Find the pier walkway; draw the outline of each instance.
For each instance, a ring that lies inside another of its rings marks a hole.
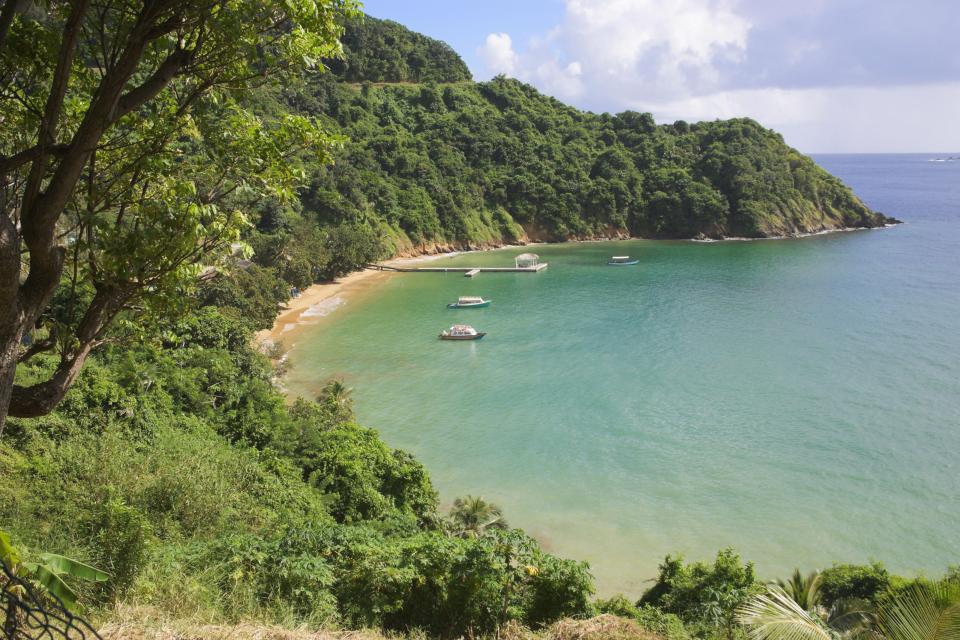
[[[371,264],[367,265],[368,269],[409,273],[466,273],[473,272],[474,274],[481,273],[536,273],[547,269],[548,263],[543,262],[532,266],[516,267],[410,267],[408,268],[377,264]]]

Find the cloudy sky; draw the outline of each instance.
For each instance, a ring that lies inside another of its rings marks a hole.
[[[450,44],[463,56],[478,81],[501,73],[529,82],[544,92],[582,108],[597,111],[650,110],[659,122],[750,116],[783,133],[788,142],[806,152],[960,152],[960,0],[366,0],[366,11],[374,16],[393,19]]]

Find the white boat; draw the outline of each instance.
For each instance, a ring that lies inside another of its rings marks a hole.
[[[466,296],[460,296],[457,302],[448,304],[447,308],[475,308],[486,307],[490,305],[492,301],[490,300],[486,300],[482,297]]]
[[[633,259],[629,256],[614,256],[609,259],[607,264],[613,266],[618,266],[635,265],[639,263],[639,259]]]
[[[470,325],[458,325],[451,326],[449,330],[442,331],[438,338],[445,340],[476,340],[485,336],[486,332],[479,332]]]

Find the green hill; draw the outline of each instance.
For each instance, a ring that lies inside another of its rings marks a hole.
[[[334,166],[317,166],[302,200],[305,211],[324,225],[356,220],[373,226],[390,239],[390,252],[423,251],[439,246],[480,246],[535,239],[552,241],[629,235],[649,238],[730,237],[764,237],[800,234],[840,228],[881,226],[890,220],[871,210],[842,183],[804,155],[786,145],[780,135],[749,119],[657,125],[649,113],[595,114],[574,109],[518,81],[499,77],[484,83],[472,83],[465,65],[449,47],[390,22],[370,18],[351,27],[345,39],[346,60],[332,64],[333,74],[317,74],[284,97],[298,111],[323,118],[331,129],[349,138]]]
[[[381,20],[368,16],[361,22],[349,22],[341,39],[345,54],[343,58],[328,61],[328,66],[340,78],[349,82],[446,82],[469,81],[472,77],[467,66],[455,51],[444,42],[416,33],[393,21]]]

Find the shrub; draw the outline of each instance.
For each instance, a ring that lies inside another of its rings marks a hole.
[[[837,564],[821,572],[821,579],[820,592],[824,605],[830,607],[836,600],[851,598],[873,601],[891,585],[890,575],[880,562],[867,565]]]
[[[93,541],[95,564],[111,574],[110,580],[102,584],[102,597],[110,599],[121,598],[127,593],[141,569],[146,558],[147,544],[151,529],[144,514],[135,508],[128,505],[122,497],[112,496],[94,512],[87,526]]]
[[[647,605],[638,606],[622,595],[617,595],[605,600],[599,600],[594,604],[598,612],[633,619],[644,629],[670,640],[688,640],[690,635],[679,617],[671,613],[666,613],[655,607]]]
[[[657,582],[639,599],[638,606],[649,605],[654,606],[666,612],[675,614],[686,623],[702,623],[711,626],[731,626],[734,609],[749,595],[760,588],[751,562],[742,563],[740,556],[730,548],[719,551],[712,566],[701,562],[684,564],[682,557],[667,556],[661,565]]]

